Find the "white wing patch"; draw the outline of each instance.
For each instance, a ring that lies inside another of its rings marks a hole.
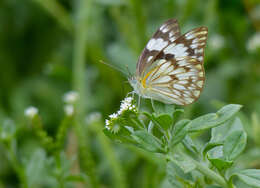
[[[154,39],[151,39],[148,43],[146,47],[149,51],[156,50],[156,51],[160,51],[169,44],[168,43],[168,42],[163,40],[162,38],[156,38],[158,39],[152,38]]]
[[[171,41],[170,37],[169,39],[172,43],[166,47],[163,51],[166,54],[174,55],[174,58],[184,57],[189,56],[203,62],[204,50],[206,43],[207,38],[207,34],[208,32],[206,27],[201,27],[192,30],[189,32],[181,36],[177,39],[173,41]]]
[[[188,55],[187,49],[189,49],[183,45],[185,44],[177,44],[177,45],[174,43],[165,48],[163,52],[166,54],[171,54],[175,56],[176,57],[184,57]]]

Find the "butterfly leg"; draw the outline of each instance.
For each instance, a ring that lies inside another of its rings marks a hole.
[[[138,110],[140,108],[141,100],[141,96],[139,94],[138,99]]]
[[[132,98],[134,94],[132,90],[132,92],[128,92],[126,96],[127,97],[129,97],[129,95],[132,95]]]
[[[154,102],[151,98],[151,103],[153,110],[155,110],[154,103]]]

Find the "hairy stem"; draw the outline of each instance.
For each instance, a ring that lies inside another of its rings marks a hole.
[[[196,166],[196,169],[206,176],[211,179],[215,182],[220,185],[224,188],[229,188],[229,187],[224,178],[212,170],[208,168],[208,167],[193,159],[191,159]]]
[[[209,178],[219,185],[224,188],[230,188],[230,187],[223,177],[218,174],[214,171],[208,168],[208,167],[194,159],[187,155],[183,153],[180,154],[186,157],[184,158],[186,158],[193,162],[192,163],[196,165],[196,170],[197,170],[207,177]],[[167,159],[174,161],[173,160],[172,156],[167,156]]]

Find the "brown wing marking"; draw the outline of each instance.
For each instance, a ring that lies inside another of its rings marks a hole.
[[[142,74],[145,67],[153,63],[155,58],[160,54],[160,51],[164,48],[170,43],[175,40],[180,36],[180,31],[178,23],[176,19],[170,19],[161,25],[159,28],[148,42],[146,46],[142,52],[138,60],[136,69],[136,73],[139,77]]]

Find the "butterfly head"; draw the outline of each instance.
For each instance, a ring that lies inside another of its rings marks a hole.
[[[128,80],[130,84],[133,88],[135,93],[139,94],[137,95],[142,95],[143,91],[142,93],[143,89],[143,87],[139,80],[136,76],[131,76]]]

